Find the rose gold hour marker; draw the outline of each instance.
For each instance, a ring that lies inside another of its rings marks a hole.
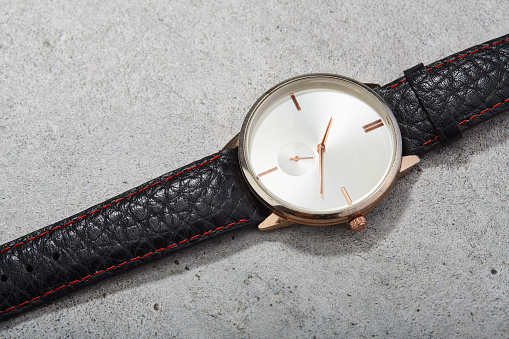
[[[273,172],[277,170],[279,168],[275,167],[273,168],[272,168],[259,174],[258,173],[258,178]]]
[[[302,110],[301,109],[301,108],[294,94],[292,93],[291,92],[290,96],[298,111]]]
[[[341,190],[346,199],[348,203],[348,205],[352,205],[352,201],[348,193],[345,188],[346,187],[341,187]]]
[[[313,157],[302,157],[296,156],[289,159],[292,160],[296,162],[300,161],[298,160],[309,159],[313,159]]]
[[[379,120],[377,120],[364,126],[363,127],[363,128],[366,134],[367,133],[371,131],[380,127],[385,126],[380,118]]]

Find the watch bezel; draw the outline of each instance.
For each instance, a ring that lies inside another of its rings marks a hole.
[[[398,124],[391,110],[381,97],[368,86],[353,79],[339,75],[324,73],[312,73],[298,76],[285,80],[274,86],[264,93],[253,105],[246,116],[239,135],[239,160],[242,173],[250,188],[260,200],[272,210],[272,212],[288,220],[299,223],[314,225],[327,225],[350,221],[354,217],[362,215],[377,205],[388,193],[394,184],[397,178],[401,164],[402,152],[402,144],[401,135]],[[294,82],[313,78],[329,78],[337,79],[348,82],[360,87],[374,97],[384,108],[394,128],[395,138],[395,151],[393,155],[392,163],[388,173],[383,182],[378,189],[360,203],[342,211],[329,213],[309,213],[286,206],[266,192],[264,188],[259,184],[256,174],[251,171],[247,160],[246,147],[247,129],[254,115],[258,108],[267,98],[280,89]]]

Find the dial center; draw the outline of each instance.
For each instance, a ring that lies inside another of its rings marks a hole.
[[[300,142],[293,142],[286,145],[281,148],[278,154],[278,168],[284,172],[289,175],[296,176],[300,176],[305,174],[312,169],[315,163],[316,159],[316,155],[312,148],[305,144]]]

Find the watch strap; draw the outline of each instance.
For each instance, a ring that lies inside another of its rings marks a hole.
[[[406,71],[405,76],[377,89],[377,91],[391,108],[398,122],[402,136],[404,148],[404,155],[413,154],[423,154],[440,145],[444,145],[460,138],[462,132],[509,109],[509,34],[452,55],[427,66],[420,64]]]
[[[242,176],[236,149],[227,149],[159,177],[77,214],[8,243],[0,247],[0,320],[58,296],[112,275],[217,235],[242,227],[257,225],[269,215],[269,211],[250,193]]]

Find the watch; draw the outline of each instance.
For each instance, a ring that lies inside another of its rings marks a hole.
[[[310,74],[294,77],[275,86],[262,95],[247,114],[240,133],[229,142],[223,150],[159,177],[65,219],[0,246],[0,319],[4,319],[81,287],[212,237],[243,227],[257,226],[264,231],[298,223],[313,225],[327,225],[347,222],[354,231],[360,231],[367,226],[365,214],[387,195],[397,178],[419,161],[418,156],[458,139],[465,130],[509,109],[509,34],[447,57],[427,66],[420,64],[404,72],[404,76],[384,86],[362,83],[346,77],[330,74]]]

